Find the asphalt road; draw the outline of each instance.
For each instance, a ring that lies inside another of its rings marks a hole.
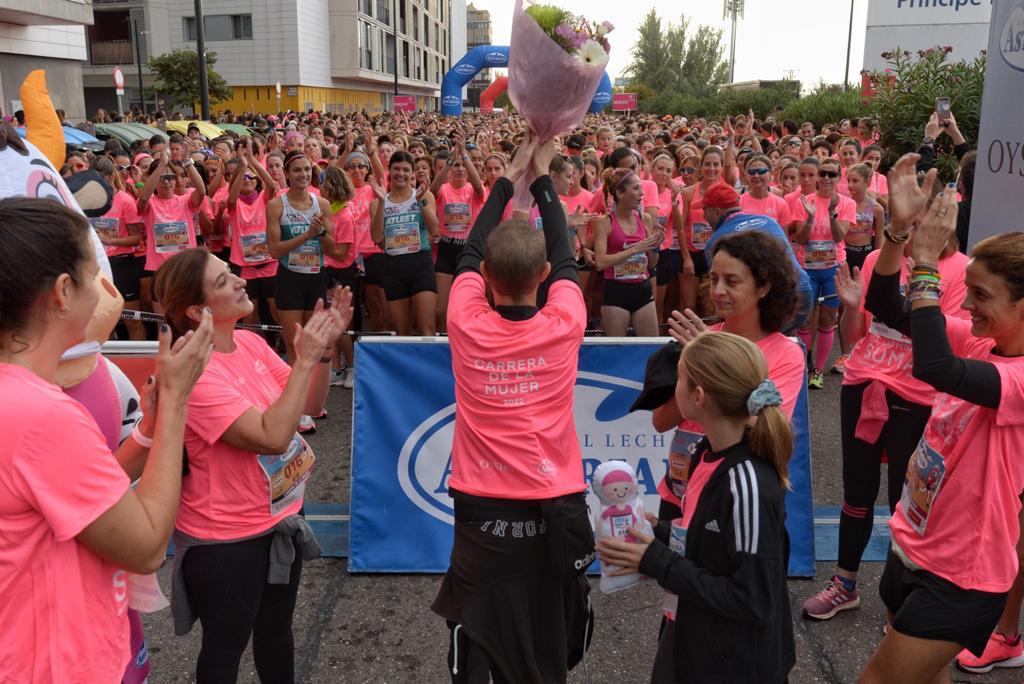
[[[321,684],[395,682],[448,682],[446,667],[447,631],[442,620],[428,609],[441,579],[436,575],[349,575],[344,559],[319,559],[304,567],[294,622],[297,681]],[[805,620],[799,613],[803,600],[820,589],[834,570],[831,563],[818,563],[818,580],[790,580],[789,589],[797,643],[797,664],[789,680],[795,684],[854,682],[882,635],[886,614],[876,592],[881,563],[865,563],[861,573],[862,607],[822,623]],[[647,683],[655,651],[662,592],[650,584],[608,596],[593,591],[596,616],[594,640],[586,660],[586,673],[581,665],[570,675],[570,682],[598,684]],[[352,390],[331,388],[328,419],[318,421],[318,431],[309,440],[317,455],[317,468],[307,489],[307,501],[337,502],[349,500]],[[840,377],[827,375],[825,389],[810,394],[814,499],[817,505],[839,505],[842,498],[838,408]],[[194,681],[194,667],[200,644],[199,626],[187,637],[174,637],[169,610],[143,618],[151,655],[153,684]],[[971,676],[955,670],[954,682],[1021,683],[1024,670],[998,670],[986,676]],[[238,682],[258,682],[250,653],[243,656]],[[169,592],[169,562],[159,573],[162,586]],[[879,505],[884,505],[884,477]]]

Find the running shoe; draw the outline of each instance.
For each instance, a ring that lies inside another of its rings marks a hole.
[[[348,366],[344,366],[340,369],[331,371],[330,387],[340,386],[343,386],[345,375],[348,369]]]
[[[300,418],[298,426],[298,432],[306,434],[316,432],[316,425],[311,416],[303,414]]]
[[[354,383],[354,367],[348,366],[343,372],[342,387],[349,390],[353,389]]]
[[[803,602],[803,611],[809,617],[819,620],[826,620],[831,618],[841,611],[854,609],[860,607],[860,600],[856,589],[849,591],[844,588],[839,578],[835,576],[827,584],[824,590]]]
[[[808,387],[812,389],[823,389],[824,384],[823,373],[822,369],[814,369],[809,376]]]
[[[845,374],[845,369],[846,363],[849,358],[847,354],[841,354],[835,361],[830,371],[834,374]]]
[[[990,672],[994,667],[1011,668],[1016,668],[1024,665],[1024,641],[1018,636],[1015,644],[1011,644],[1007,636],[998,632],[993,632],[988,641],[981,657],[977,657],[965,648],[955,659],[960,669],[971,673],[982,674]]]

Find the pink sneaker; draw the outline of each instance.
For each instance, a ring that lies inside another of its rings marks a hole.
[[[1024,666],[1024,641],[1018,636],[1014,645],[1010,643],[1007,636],[998,632],[993,632],[988,641],[981,657],[976,657],[969,651],[965,649],[958,654],[956,661],[960,669],[971,673],[982,674],[990,672],[994,667],[1013,668]]]
[[[838,577],[833,577],[823,590],[803,603],[803,611],[809,617],[820,620],[826,620],[831,618],[841,611],[858,608],[860,604],[859,596],[856,590],[846,591]]]

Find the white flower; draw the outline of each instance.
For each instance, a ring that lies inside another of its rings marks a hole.
[[[607,63],[608,56],[601,44],[595,40],[589,39],[581,46],[575,56],[581,61],[594,66],[601,66]]]

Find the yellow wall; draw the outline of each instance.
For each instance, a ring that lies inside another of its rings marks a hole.
[[[319,111],[350,112],[365,109],[369,112],[382,112],[382,97],[380,92],[333,88],[324,88],[301,86],[289,86],[282,84],[280,103],[281,110],[304,110],[310,107]],[[245,111],[267,114],[275,113],[278,109],[274,84],[255,86],[233,86],[233,98],[210,105],[213,112],[220,112],[229,109],[237,113]],[[289,87],[295,87],[297,95],[288,96]]]

